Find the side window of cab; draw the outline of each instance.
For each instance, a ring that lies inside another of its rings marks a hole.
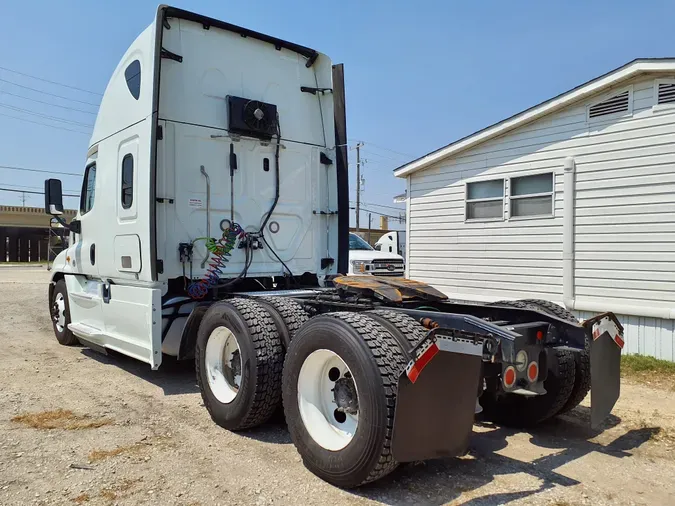
[[[86,166],[80,201],[80,213],[83,215],[89,212],[92,208],[94,204],[95,198],[96,167],[96,163]]]

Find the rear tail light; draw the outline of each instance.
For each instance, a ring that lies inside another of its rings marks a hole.
[[[502,379],[503,383],[506,388],[510,388],[514,386],[516,381],[516,377],[517,377],[515,368],[513,366],[509,366],[504,370]]]
[[[537,363],[537,362],[532,361],[528,366],[527,370],[527,374],[528,380],[532,383],[536,382],[538,378],[539,374],[539,367]]]

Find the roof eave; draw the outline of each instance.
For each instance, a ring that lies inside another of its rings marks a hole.
[[[447,146],[424,156],[394,170],[394,176],[399,177],[405,177],[447,157],[503,134],[521,125],[532,121],[553,112],[585,97],[593,94],[615,83],[631,78],[640,73],[675,71],[675,59],[665,59],[661,60],[636,60],[589,82],[486,128]]]

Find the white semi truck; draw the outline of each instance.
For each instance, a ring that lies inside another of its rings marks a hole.
[[[611,410],[619,394],[620,325],[610,312],[582,324],[557,305],[533,300],[487,305],[453,302],[429,285],[397,277],[347,276],[349,256],[349,208],[343,68],[315,50],[180,9],[160,5],[153,23],[134,41],[114,71],[104,94],[86,158],[79,213],[69,224],[62,219],[61,182],[54,179],[45,182],[45,209],[70,229],[71,245],[54,260],[48,305],[57,339],[63,345],[82,343],[101,352],[113,350],[160,368],[163,354],[195,361],[197,379],[205,405],[215,422],[228,430],[244,430],[265,422],[282,404],[291,437],[306,466],[320,477],[340,487],[354,487],[377,479],[396,469],[397,463],[463,454],[467,447],[478,397],[486,418],[518,426],[535,424],[575,407],[592,388],[592,424],[598,424]]]

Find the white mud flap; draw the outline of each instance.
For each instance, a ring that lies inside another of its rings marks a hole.
[[[624,345],[623,334],[623,328],[613,313],[605,313],[584,322],[583,326],[592,328],[592,340],[590,353],[591,363],[591,427],[597,428],[611,412],[620,394],[620,369],[621,351]]]
[[[102,311],[105,328],[103,334],[98,342],[105,348],[113,350],[150,364],[153,370],[160,366],[162,358],[161,325],[162,321],[161,290],[157,289],[106,284],[103,288],[103,296]]]
[[[443,337],[443,329],[436,329],[412,350],[413,358],[399,379],[393,434],[392,449],[395,460],[405,462],[462,455],[466,452],[472,430],[482,361],[483,341],[479,339],[468,339],[460,337]]]

